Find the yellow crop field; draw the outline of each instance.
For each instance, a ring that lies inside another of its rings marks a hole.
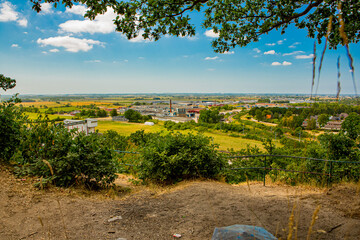
[[[67,116],[54,114],[52,115],[47,115],[50,120],[52,120],[58,118],[58,117],[67,119],[71,119],[73,117],[71,116]],[[40,115],[39,113],[35,113],[25,112],[24,115],[27,115],[30,120],[34,120],[38,119],[39,115]],[[42,116],[45,116],[45,114],[42,114]]]
[[[63,103],[60,104],[55,102],[45,101],[39,101],[35,102],[22,102],[17,105],[21,105],[25,107],[33,106],[39,108],[42,104],[42,106],[53,107],[58,107],[62,105]]]
[[[62,104],[70,104],[72,106],[78,106],[89,105],[106,106],[111,104],[103,101],[70,101],[68,102],[62,102]]]
[[[104,132],[108,130],[114,130],[118,132],[118,133],[122,135],[127,136],[139,130],[144,130],[146,133],[151,132],[157,132],[163,130],[164,130],[164,128],[158,125],[150,126],[144,124],[136,123],[115,122],[111,121],[98,121],[98,126],[96,129],[100,132]]]
[[[215,143],[219,144],[219,150],[225,150],[225,151],[232,148],[236,151],[243,149],[246,149],[248,144],[251,148],[257,146],[260,150],[265,151],[265,149],[263,146],[262,142],[255,140],[250,139],[246,139],[239,137],[234,137],[227,135],[228,134],[217,132],[219,133],[211,133],[205,132],[204,135],[208,136],[213,138]],[[278,142],[274,142],[277,147],[279,147],[282,145]]]

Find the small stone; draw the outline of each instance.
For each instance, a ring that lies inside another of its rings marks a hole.
[[[118,216],[108,219],[108,222],[113,222],[119,220],[123,219],[122,218],[121,216]]]

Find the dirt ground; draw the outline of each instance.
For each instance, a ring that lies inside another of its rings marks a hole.
[[[138,239],[173,239],[172,235],[176,233],[181,234],[183,240],[210,239],[215,228],[237,224],[253,225],[265,227],[268,231],[280,238],[286,239],[289,231],[289,225],[293,224],[293,239],[306,239],[312,220],[313,213],[317,206],[321,206],[312,230],[311,239],[360,239],[360,197],[355,185],[344,185],[334,186],[329,189],[321,189],[306,187],[298,187],[270,184],[265,187],[260,183],[253,182],[249,184],[233,185],[211,181],[202,181],[184,182],[172,187],[162,188],[158,187],[128,186],[132,191],[126,191],[119,197],[110,192],[90,193],[86,190],[53,188],[49,190],[36,190],[32,185],[32,179],[16,179],[6,170],[0,168],[0,239],[109,239],[114,240],[125,239],[129,240]],[[116,183],[128,185],[127,179],[123,177]],[[294,208],[293,221],[289,219]],[[116,216],[117,220],[108,222]]]

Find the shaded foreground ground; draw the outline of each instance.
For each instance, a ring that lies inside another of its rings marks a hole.
[[[128,240],[137,239],[171,239],[174,232],[182,235],[182,239],[210,239],[215,226],[226,226],[236,224],[242,224],[262,226],[275,235],[284,239],[288,234],[289,219],[292,209],[296,206],[294,213],[294,227],[296,227],[296,219],[299,219],[297,231],[292,232],[294,237],[297,233],[297,239],[306,239],[313,213],[317,206],[322,205],[312,232],[312,239],[360,239],[360,198],[356,190],[356,186],[346,185],[321,190],[313,188],[295,187],[279,185],[272,185],[263,187],[261,183],[255,183],[233,186],[224,183],[205,181],[183,183],[171,188],[154,188],[134,187],[130,194],[125,192],[123,196],[112,199],[101,194],[92,194],[87,196],[87,191],[56,189],[41,191],[35,190],[28,180],[16,179],[5,170],[0,170],[0,239],[116,239],[123,238]],[[122,219],[111,222],[107,220],[120,215]]]

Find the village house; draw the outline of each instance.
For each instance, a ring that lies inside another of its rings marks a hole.
[[[323,129],[328,130],[340,131],[341,129],[341,127],[343,120],[331,120],[333,121],[329,121],[323,128]]]
[[[74,120],[68,119],[64,120],[64,125],[68,130],[75,129],[80,132],[84,132],[87,136],[90,133],[95,133],[95,127],[99,126],[98,125],[98,121],[96,119],[92,119],[88,118],[84,120]]]
[[[348,115],[347,113],[342,113],[334,116],[330,116],[329,120],[324,127],[321,128],[325,130],[340,131],[341,129],[342,122],[344,121],[344,120]],[[317,115],[315,116],[311,116],[310,119],[315,119],[316,121],[316,127],[318,128],[320,127],[318,123],[318,117]],[[302,122],[302,127],[306,128],[308,124],[308,119],[305,119],[303,123]]]

